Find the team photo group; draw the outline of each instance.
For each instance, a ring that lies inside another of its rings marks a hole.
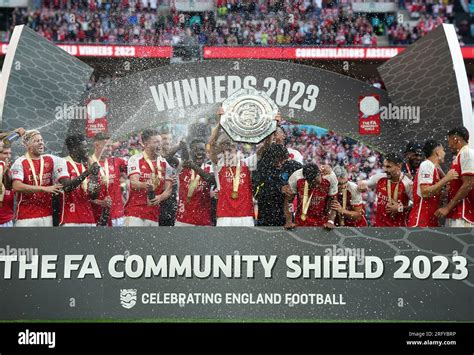
[[[466,127],[458,127],[446,132],[448,146],[431,138],[424,142],[408,142],[405,153],[390,152],[380,157],[381,169],[362,180],[337,160],[332,164],[318,164],[305,160],[299,151],[287,146],[289,131],[285,128],[278,113],[276,130],[248,152],[228,135],[219,123],[210,130],[210,134],[186,138],[177,143],[167,128],[146,129],[137,134],[139,151],[129,157],[120,157],[114,141],[107,133],[99,133],[90,139],[79,133],[67,135],[64,143],[66,154],[62,157],[46,153],[47,145],[39,130],[22,128],[0,134],[0,227],[99,226],[280,226],[289,229],[297,227],[321,227],[328,229],[347,227],[439,227],[472,227],[474,223],[474,151],[467,146],[470,138]],[[369,190],[375,195],[374,218],[368,218],[365,197]],[[12,160],[12,146],[21,144],[24,154]],[[452,154],[452,162],[444,159],[449,150]]]

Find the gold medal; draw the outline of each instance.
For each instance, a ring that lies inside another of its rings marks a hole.
[[[304,212],[301,216],[301,220],[304,221],[307,219],[306,213],[305,215]]]
[[[237,191],[233,191],[231,195],[231,198],[234,200],[238,199],[238,193]]]

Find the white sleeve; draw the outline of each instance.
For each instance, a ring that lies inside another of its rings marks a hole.
[[[378,182],[380,179],[386,177],[386,174],[384,173],[379,173],[372,176],[367,180],[366,181],[367,185],[369,188],[373,188]]]
[[[336,176],[334,172],[332,170],[331,173],[329,175],[325,175],[322,177],[330,182],[329,196],[333,196],[337,195],[338,191],[338,181]]]
[[[140,174],[139,163],[139,158],[135,155],[129,158],[127,165],[127,176],[129,177],[134,174]]]
[[[435,168],[434,164],[428,161],[424,161],[420,166],[418,173],[418,184],[422,185],[425,184],[431,185],[433,183]]]
[[[244,164],[248,167],[250,171],[255,171],[257,168],[257,155],[255,154],[253,154],[248,157],[243,159]]]
[[[302,154],[298,151],[294,149],[290,148],[288,148],[289,156],[290,159],[295,161],[303,165],[303,158]]]
[[[410,201],[413,201],[413,181],[406,176],[405,175],[401,183],[404,183],[406,193],[408,196]]]
[[[24,180],[24,176],[23,163],[22,165],[23,158],[18,158],[14,163],[11,168],[12,180],[18,180],[23,182]]]
[[[67,166],[67,161],[63,158],[57,156],[51,155],[51,156],[53,160],[54,168],[54,180],[56,181],[62,178],[69,178],[69,174]]]
[[[470,175],[474,175],[474,150],[470,149],[465,149],[461,154],[460,158],[461,172],[461,176]]]
[[[353,206],[359,206],[363,204],[362,194],[361,193],[358,189],[356,184],[351,182],[348,182],[348,189],[351,194],[351,199],[350,204]]]
[[[298,169],[300,170],[295,171],[290,177],[288,181],[288,185],[289,185],[293,193],[296,194],[297,192],[297,181],[302,178],[303,178],[302,171],[302,169]]]

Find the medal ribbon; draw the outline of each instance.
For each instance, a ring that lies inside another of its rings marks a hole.
[[[152,172],[152,177],[151,177],[155,190],[158,186],[158,182],[156,181],[160,181],[162,178],[162,174],[161,169],[158,158],[156,160],[156,169],[153,166],[152,162],[149,158],[146,152],[143,152],[143,156],[145,160],[149,166]],[[158,175],[158,180],[155,176]],[[156,175],[156,170],[157,172],[157,174]]]
[[[36,186],[42,186],[42,182],[44,167],[44,160],[42,156],[40,156],[40,167],[39,180],[39,184],[38,181],[38,176],[37,176],[35,168],[30,155],[28,154],[30,153],[26,153],[25,156],[27,160],[31,171],[33,176],[34,182]]]
[[[3,183],[3,178],[4,170],[3,165],[0,165],[0,202],[3,202],[5,193],[5,187]]]
[[[345,210],[347,205],[347,188],[343,190],[342,208]],[[344,216],[341,212],[340,219],[340,223],[341,225],[345,225]]]
[[[197,187],[200,180],[200,175],[196,173],[192,168],[191,171],[191,180],[188,189],[187,197],[188,201],[191,199],[194,193],[194,192]]]
[[[393,197],[393,198],[392,200],[391,191],[392,191],[391,186],[391,180],[389,180],[388,179],[387,184],[388,202],[391,203],[394,199],[394,202],[398,203],[398,198],[399,186],[402,176],[400,176],[400,178],[396,185]]]
[[[85,168],[83,164],[81,163],[80,162],[80,166],[81,167],[80,172],[75,161],[69,156],[65,158],[67,159],[66,160],[71,163],[76,174],[79,176],[84,172]],[[85,178],[83,182],[81,184],[83,191],[87,193],[88,178]]]
[[[238,193],[240,182],[241,166],[239,156],[237,156],[237,161],[236,172],[237,173],[233,174],[232,167],[229,167],[228,170],[230,173],[232,177],[233,181],[233,185],[232,192],[234,193]]]
[[[303,200],[302,207],[302,215],[307,215],[307,212],[309,208],[312,197],[314,190],[308,198],[309,189],[309,185],[307,181],[305,181],[304,190]]]

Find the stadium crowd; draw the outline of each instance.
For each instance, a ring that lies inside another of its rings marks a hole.
[[[384,33],[387,25],[389,44],[409,44],[427,33],[441,23],[452,19],[452,5],[413,3],[405,5],[419,18],[418,24],[413,28],[397,23],[392,14],[382,21],[360,14],[354,14],[348,2],[270,0],[255,2],[217,0],[215,11],[196,13],[179,13],[172,8],[168,13],[157,11],[159,4],[156,0],[130,1],[76,1],[40,1],[38,8],[28,11],[24,8],[18,8],[13,11],[10,25],[4,40],[8,40],[15,25],[26,24],[48,39],[57,42],[105,43],[155,45],[290,45],[354,45],[377,46],[377,33]]]

